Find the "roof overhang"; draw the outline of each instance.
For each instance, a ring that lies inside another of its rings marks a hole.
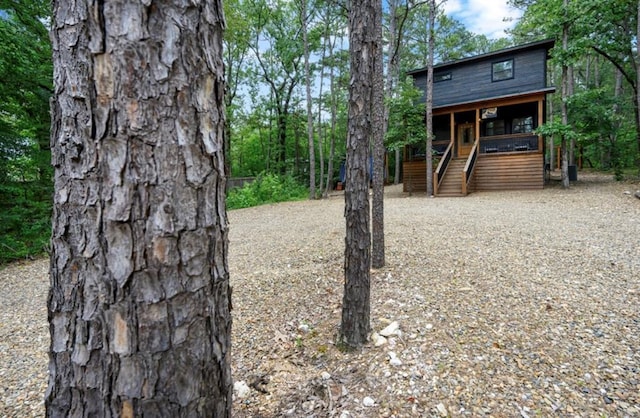
[[[556,88],[553,86],[542,89],[500,96],[485,98],[478,100],[448,104],[440,106],[433,106],[433,112],[442,114],[454,110],[458,111],[462,110],[497,106],[501,106],[526,102],[534,98],[555,92]]]

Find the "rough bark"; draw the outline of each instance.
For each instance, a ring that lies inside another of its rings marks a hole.
[[[368,193],[368,153],[371,134],[371,122],[372,74],[376,51],[375,14],[374,0],[356,0],[350,4],[349,16],[350,84],[349,89],[345,203],[346,236],[345,241],[345,282],[340,333],[340,339],[345,346],[354,347],[362,345],[367,341],[370,328],[370,253],[371,241],[369,220],[370,216]]]
[[[52,162],[55,169],[55,186],[51,264],[51,284],[48,302],[51,340],[48,389],[45,400],[47,417],[230,416],[231,403],[230,344],[230,293],[227,260],[228,239],[225,200],[222,35],[224,20],[220,1],[164,2],[162,7],[146,2],[82,0],[78,1],[54,0],[52,30],[55,91],[52,103]]]
[[[434,192],[433,181],[433,156],[432,152],[433,130],[433,73],[435,42],[435,21],[436,7],[435,0],[429,0],[429,20],[428,24],[429,28],[428,50],[426,106],[426,129],[427,133],[426,148],[426,188],[427,196],[432,196]]]
[[[333,164],[335,156],[335,142],[337,118],[337,88],[334,73],[334,65],[331,65],[329,75],[330,100],[331,104],[330,129],[330,145],[325,191],[324,198],[328,197],[328,193],[332,186],[334,169]],[[329,39],[329,57],[334,57],[333,51],[334,51],[335,39]]]
[[[312,107],[311,84],[312,83],[309,59],[308,25],[307,6],[307,0],[301,0],[301,21],[304,49],[304,66],[307,116],[307,128],[309,155],[309,199],[316,199],[315,151],[313,121]]]
[[[382,38],[382,7],[381,0],[374,0],[375,12],[374,23],[375,27],[374,62],[372,77],[372,129],[373,151],[373,170],[372,187],[373,191],[372,202],[372,268],[382,268],[385,264],[384,216],[384,159],[385,153],[384,138],[386,130],[385,121],[383,61]]]
[[[568,122],[567,95],[568,97],[568,69],[567,58],[565,55],[561,66],[561,123],[566,126]],[[564,132],[561,136],[561,182],[563,188],[569,188],[568,163],[569,156],[567,138]],[[566,17],[569,1],[570,0],[563,0],[565,17],[565,22],[563,23],[562,36],[562,49],[565,54],[568,49],[569,23]]]

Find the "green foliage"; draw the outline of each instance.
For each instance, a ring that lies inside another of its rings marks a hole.
[[[416,104],[422,95],[422,92],[414,86],[411,77],[406,77],[398,87],[398,91],[396,96],[389,100],[389,120],[386,139],[387,147],[392,149],[401,148],[407,145],[422,142],[426,142],[426,134],[424,122],[424,107]]]
[[[49,101],[52,91],[52,74],[51,49],[45,24],[50,14],[50,3],[42,0],[9,1],[0,0],[2,15],[0,19],[0,82],[0,264],[41,253],[49,241],[50,229],[51,198],[53,190],[49,143]]]
[[[262,174],[257,177],[255,181],[238,189],[233,189],[228,192],[227,199],[227,209],[236,209],[250,207],[270,203],[274,203],[287,201],[302,200],[308,197],[308,189],[294,180],[292,176],[280,176],[273,174]]]

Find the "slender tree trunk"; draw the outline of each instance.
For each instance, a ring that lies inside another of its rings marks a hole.
[[[193,3],[169,1],[157,8],[122,0],[101,3],[54,0],[52,30],[55,91],[52,103],[52,139],[55,186],[51,264],[51,286],[48,299],[50,334],[49,386],[45,401],[47,417],[230,416],[232,393],[230,366],[230,292],[227,262],[228,242],[225,203],[222,39],[223,17],[220,1]]]
[[[429,14],[428,31],[429,35],[428,46],[428,52],[426,105],[426,128],[427,132],[426,155],[426,192],[428,196],[433,196],[433,157],[432,152],[433,130],[433,73],[435,42],[435,21],[436,7],[435,0],[429,0]]]
[[[561,93],[562,97],[561,104],[561,123],[566,126],[568,122],[567,95],[568,97],[568,68],[567,59],[565,56],[562,63],[561,84]],[[569,188],[568,163],[569,156],[568,149],[567,138],[565,134],[561,134],[561,170],[562,188]],[[562,48],[565,53],[568,49],[568,40],[569,24],[567,16],[569,0],[563,0],[564,7],[565,21],[563,24],[562,35]]]
[[[385,148],[384,144],[385,124],[384,86],[383,67],[382,30],[382,7],[381,0],[374,0],[375,14],[374,18],[376,42],[374,46],[374,51],[375,58],[373,71],[372,110],[373,168],[372,226],[372,268],[382,268],[385,264],[384,216],[384,162]]]
[[[329,159],[328,163],[326,184],[324,197],[328,197],[328,192],[332,187],[333,175],[334,169],[333,164],[335,157],[335,141],[337,117],[337,95],[336,91],[337,89],[334,74],[334,65],[331,65],[329,75],[330,97],[331,104],[330,129],[330,142]],[[329,56],[334,58],[333,49],[334,51],[335,40],[329,39]]]
[[[325,72],[325,66],[321,65],[320,75],[318,97],[318,113],[317,118],[318,124],[319,164],[320,168],[319,181],[319,196],[325,196],[326,190],[324,189],[325,169],[325,154],[326,128],[323,128],[322,117],[324,100],[323,102],[323,91]],[[321,62],[324,63],[326,56],[326,39],[330,36],[327,32],[322,47]]]
[[[303,37],[304,51],[304,66],[307,108],[307,127],[309,155],[309,199],[316,199],[316,184],[315,161],[315,151],[312,106],[311,85],[311,75],[309,59],[309,53],[308,31],[307,0],[301,0],[301,20]]]
[[[346,237],[345,242],[345,282],[340,333],[340,341],[348,347],[359,347],[367,341],[370,330],[370,260],[371,238],[369,221],[370,215],[368,192],[368,152],[371,135],[373,74],[377,40],[376,27],[376,7],[373,0],[354,0],[349,7],[349,42],[351,79],[349,89],[347,150],[345,200]]]
[[[574,85],[575,81],[574,70],[574,64],[572,64],[567,67],[567,98],[573,97],[574,92]],[[568,165],[576,165],[576,159],[575,155],[576,151],[576,147],[575,138],[571,137],[569,141],[568,148]],[[567,115],[567,119],[569,119],[568,114]]]

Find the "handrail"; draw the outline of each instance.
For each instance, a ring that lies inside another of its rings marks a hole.
[[[450,142],[447,148],[443,154],[441,158],[434,174],[434,195],[437,195],[438,193],[439,186],[448,166],[452,156],[452,150],[453,142]]]
[[[473,172],[475,168],[475,164],[478,156],[479,138],[475,140],[475,141],[467,159],[465,166],[463,170],[462,181],[462,194],[467,196],[468,192],[468,186],[472,177]]]

